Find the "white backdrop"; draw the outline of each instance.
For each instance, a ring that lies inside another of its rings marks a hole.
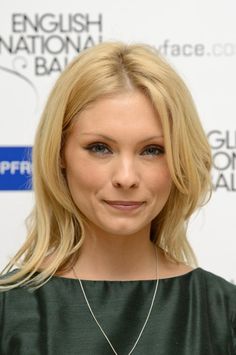
[[[76,46],[79,50],[105,40],[123,40],[129,42],[145,42],[157,47],[182,76],[192,93],[211,145],[214,158],[214,166],[212,177],[215,190],[210,203],[194,216],[189,227],[189,238],[196,253],[200,266],[221,276],[232,282],[236,282],[236,260],[235,255],[236,245],[235,232],[236,222],[235,213],[236,191],[236,115],[235,94],[236,72],[236,23],[235,19],[236,5],[235,0],[177,0],[145,0],[120,0],[116,2],[105,0],[95,1],[89,0],[49,1],[41,0],[36,3],[29,0],[9,0],[1,5],[0,18],[0,90],[1,104],[0,127],[0,147],[32,146],[36,127],[44,104],[52,85],[67,62],[76,55]],[[23,242],[26,234],[24,220],[33,205],[33,193],[29,191],[0,191],[0,268],[2,268]],[[0,160],[0,190],[2,172]]]

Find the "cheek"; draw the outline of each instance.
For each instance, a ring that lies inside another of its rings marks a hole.
[[[95,166],[82,159],[77,159],[78,164],[74,164],[74,162],[70,162],[67,166],[66,172],[69,188],[73,196],[79,193],[81,195],[87,193],[96,191],[101,186],[103,181],[102,174]]]
[[[158,192],[159,194],[163,192],[163,194],[169,194],[170,190],[171,190],[172,182],[171,176],[168,168],[165,164],[164,166],[161,166],[153,171],[152,174],[147,175],[147,178],[150,184],[150,186],[153,190],[153,192]]]

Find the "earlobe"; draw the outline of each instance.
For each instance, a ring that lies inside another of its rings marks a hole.
[[[64,156],[61,156],[60,159],[60,163],[59,164],[61,169],[66,169],[66,166]]]
[[[66,167],[63,161],[61,159],[60,163],[60,167],[63,171],[64,169],[65,171]]]
[[[60,158],[59,165],[61,169],[66,169],[65,151],[65,138],[66,137],[62,136],[61,143],[60,151],[60,155],[59,160]]]
[[[64,150],[64,143],[61,147],[60,151],[60,155],[59,160],[60,158],[59,163],[59,165],[61,169],[65,169],[66,168],[66,164]]]

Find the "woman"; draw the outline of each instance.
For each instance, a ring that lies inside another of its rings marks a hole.
[[[60,76],[49,98],[37,131],[33,153],[33,183],[36,201],[28,225],[28,238],[15,256],[4,269],[0,284],[1,354],[126,354],[211,355],[236,354],[236,287],[225,280],[197,266],[196,259],[186,237],[187,222],[194,211],[208,200],[211,190],[210,174],[211,162],[210,149],[188,89],[176,73],[153,48],[146,45],[128,45],[118,42],[100,44],[81,53]],[[15,264],[19,268],[10,271]]]

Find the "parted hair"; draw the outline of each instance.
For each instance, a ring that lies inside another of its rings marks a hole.
[[[0,281],[0,290],[5,291],[18,286],[28,287],[33,291],[48,281],[51,276],[71,269],[79,257],[79,251],[85,237],[84,228],[87,219],[76,206],[69,191],[64,170],[61,165],[61,157],[65,141],[76,119],[79,119],[79,113],[98,99],[132,90],[140,90],[148,97],[161,121],[164,137],[166,157],[173,183],[169,197],[163,209],[151,223],[150,239],[166,253],[167,257],[177,262],[187,263],[193,266],[197,265],[196,257],[187,238],[187,229],[190,215],[209,200],[212,190],[210,172],[212,163],[210,148],[191,95],[183,80],[154,47],[144,44],[128,44],[113,41],[99,44],[80,53],[63,71],[56,82],[49,96],[37,129],[33,149],[33,172],[32,177],[35,200],[34,207],[26,220],[27,230],[27,239],[1,272],[3,276]],[[51,261],[40,271],[40,264],[53,254]],[[14,273],[9,272],[14,266],[18,266]]]

